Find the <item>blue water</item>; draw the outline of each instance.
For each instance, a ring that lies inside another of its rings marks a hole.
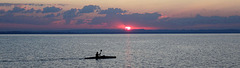
[[[31,67],[44,68],[50,68],[48,67],[58,68],[117,68],[121,67],[128,68],[183,68],[187,67],[191,68],[195,67],[200,68],[212,67],[213,68],[240,68],[240,34],[8,34],[2,34],[0,37],[0,68],[8,67],[9,68],[27,68]],[[99,60],[91,59],[83,59],[84,57],[95,56],[95,53],[101,49],[104,50],[102,54],[107,55],[112,55],[118,57],[115,59],[103,59]]]

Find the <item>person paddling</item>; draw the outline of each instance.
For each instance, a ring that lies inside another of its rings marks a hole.
[[[100,53],[96,52],[96,58],[99,58],[101,55],[102,50],[100,50]]]
[[[100,57],[99,56],[98,52],[96,52],[96,58]]]
[[[96,52],[96,56],[92,57],[87,57],[84,59],[97,59],[95,60],[102,59],[109,59],[116,58],[116,56],[109,56],[101,55],[102,51],[101,49],[100,52]]]

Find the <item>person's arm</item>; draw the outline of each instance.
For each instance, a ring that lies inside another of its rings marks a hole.
[[[99,55],[101,55],[102,50],[101,49]]]

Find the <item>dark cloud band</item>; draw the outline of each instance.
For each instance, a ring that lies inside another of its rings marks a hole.
[[[43,10],[37,10],[32,8],[27,10],[23,8],[18,7],[14,7],[13,9],[8,11],[0,10],[1,15],[0,16],[0,23],[5,23],[24,24],[43,25],[47,25],[53,23],[51,22],[60,21],[66,23],[63,25],[67,25],[71,24],[71,21],[75,20],[75,25],[79,25],[83,24],[93,26],[98,25],[111,26],[115,26],[119,24],[120,23],[121,24],[130,25],[138,27],[153,27],[157,28],[176,29],[195,29],[197,26],[197,29],[209,29],[216,28],[220,29],[223,28],[227,28],[231,29],[232,28],[236,29],[240,29],[239,24],[240,26],[240,16],[228,16],[230,17],[212,16],[208,17],[206,16],[196,15],[195,17],[183,18],[170,18],[172,17],[165,18],[161,18],[162,14],[158,13],[145,13],[141,14],[139,13],[135,13],[127,14],[127,10],[124,10],[120,8],[110,8],[103,10],[98,6],[96,5],[87,5],[80,9],[78,9],[74,8],[69,10],[63,10],[60,8],[54,6],[50,7],[44,7]],[[78,17],[83,16],[81,15],[86,14],[88,13],[95,13],[103,16],[97,16],[91,19],[79,19]],[[16,16],[18,15],[14,15],[14,13],[36,13],[45,14],[41,17],[27,16],[22,15]],[[55,18],[58,17],[60,18]]]
[[[0,6],[15,6],[22,5],[35,6],[52,6],[54,5],[52,4],[43,4],[29,3],[0,3]],[[61,6],[65,6],[67,4],[53,4],[55,5]]]

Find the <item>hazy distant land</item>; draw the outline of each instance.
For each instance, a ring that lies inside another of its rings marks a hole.
[[[151,30],[137,29],[129,31],[118,29],[75,29],[71,30],[46,30],[34,31],[28,30],[30,31],[20,31],[22,30],[14,31],[0,31],[0,34],[154,34],[169,33],[240,33],[240,30],[231,29],[221,30]]]

